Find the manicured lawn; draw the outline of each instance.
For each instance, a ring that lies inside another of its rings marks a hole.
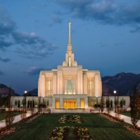
[[[131,117],[131,116],[130,112],[125,112],[121,113],[121,114]]]
[[[57,126],[80,126],[87,127],[89,131],[91,136],[92,136],[93,140],[139,140],[139,138],[126,130],[123,128],[123,124],[121,123],[113,123],[106,119],[102,117],[97,114],[79,114],[82,118],[84,122],[80,124],[72,123],[63,124],[58,122],[58,121],[63,114],[44,114],[37,119],[32,122],[27,124],[23,123],[17,124],[16,125],[21,127],[19,130],[14,133],[10,134],[10,135],[3,138],[1,139],[4,140],[48,140],[51,134],[53,129]],[[73,132],[70,131],[68,140],[75,140],[73,133]]]
[[[3,120],[5,117],[5,113],[0,113],[0,120]],[[19,115],[21,113],[19,112],[15,112],[14,111],[13,116]]]

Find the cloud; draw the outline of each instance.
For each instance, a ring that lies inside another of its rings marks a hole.
[[[1,18],[0,23],[0,35],[6,35],[10,33],[14,30],[16,30],[16,26],[14,21],[11,19],[2,6],[0,6],[0,20]]]
[[[54,23],[61,23],[62,21],[63,20],[59,17],[55,15],[52,15],[51,18],[52,19]]]
[[[8,58],[4,57],[0,57],[0,61],[5,62],[9,62],[11,60]]]
[[[52,44],[52,46],[47,48],[48,47],[44,48],[40,46],[39,45],[33,48],[34,49],[30,48],[24,46],[24,48],[19,48],[21,47],[17,48],[18,49],[14,52],[18,53],[21,57],[32,59],[37,58],[42,58],[47,57],[51,55],[52,55],[53,51],[57,48],[56,46]]]
[[[137,26],[137,27],[134,28],[136,29],[130,30],[131,33],[140,32],[140,27]]]
[[[40,71],[44,69],[36,67],[32,66],[34,67],[30,67],[28,70],[24,71],[26,74],[27,72],[27,74],[32,76],[39,75]]]
[[[53,51],[57,48],[54,44],[53,44],[49,42],[45,39],[42,38],[35,33],[33,32],[29,33],[25,32],[22,32],[18,31],[15,23],[6,12],[3,8],[0,7],[0,42],[0,49],[3,50],[7,49],[8,47],[15,46],[20,46],[18,49],[15,47],[16,48],[15,52],[21,54],[22,52],[22,56],[27,58],[34,57],[43,57],[51,54],[53,53],[49,53]],[[58,23],[58,21],[61,22],[57,19],[55,19]],[[26,51],[25,49],[26,46]]]
[[[114,0],[99,0],[101,1],[93,0],[56,0],[56,2],[64,7],[70,11],[71,16],[83,19],[90,20],[94,20],[98,21],[102,23],[113,24],[119,25],[132,24],[136,24],[136,25],[140,23],[140,2],[138,1],[132,4],[132,3],[121,4],[123,3],[121,1],[119,4],[114,2],[117,2]]]
[[[0,75],[4,75],[4,72],[0,71]]]

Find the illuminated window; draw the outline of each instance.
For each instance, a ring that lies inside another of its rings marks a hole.
[[[89,79],[88,82],[88,94],[89,96],[93,96],[94,94],[94,83],[93,79]]]
[[[71,57],[69,57],[69,61],[68,66],[71,67]]]
[[[50,80],[46,80],[46,96],[50,96],[52,93],[52,81]]]
[[[64,85],[65,85],[64,92],[66,94],[75,94],[76,90],[76,85],[74,84],[76,84],[75,80],[65,80]]]
[[[58,100],[56,100],[55,108],[58,109],[60,108],[60,101]]]
[[[84,99],[81,99],[81,108],[84,108],[85,106],[85,104]]]

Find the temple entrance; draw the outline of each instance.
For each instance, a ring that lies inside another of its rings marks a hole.
[[[58,109],[60,108],[60,101],[58,100],[56,100],[56,102],[55,106],[56,104],[55,108]]]
[[[76,102],[76,100],[64,100],[64,106],[63,104],[64,108],[65,109],[75,109],[77,105]]]
[[[85,104],[84,100],[85,99],[81,100],[81,108],[85,108]]]

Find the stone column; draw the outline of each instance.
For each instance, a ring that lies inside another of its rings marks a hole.
[[[41,77],[41,88],[40,93],[41,91],[40,96],[46,96],[45,93],[45,74],[42,74]]]
[[[55,105],[56,101],[55,102],[55,97],[53,97],[52,100],[52,108],[55,109]]]
[[[83,94],[83,78],[82,71],[80,71],[80,94]]]
[[[57,94],[62,94],[62,87],[63,89],[62,84],[62,71],[60,70],[58,71],[57,80]]]
[[[53,93],[51,94],[57,94],[57,82],[56,84],[57,80],[56,72],[54,72],[53,77]]]
[[[83,88],[84,86],[83,90],[84,92],[82,93],[87,94],[87,76],[88,75],[84,74],[84,79]]]
[[[48,106],[51,107],[52,106],[52,102],[53,98],[50,98],[47,100],[49,104]]]
[[[63,108],[63,97],[60,97],[60,108]]]
[[[88,97],[85,97],[85,108],[88,108]]]
[[[80,94],[84,92],[82,92],[83,86],[83,82],[82,71],[80,70],[78,70],[77,81],[78,79],[77,84],[77,93]]]
[[[80,103],[80,97],[77,97],[77,108],[81,108]]]
[[[98,78],[98,74],[95,74],[95,94],[96,98],[98,95],[99,87]]]

